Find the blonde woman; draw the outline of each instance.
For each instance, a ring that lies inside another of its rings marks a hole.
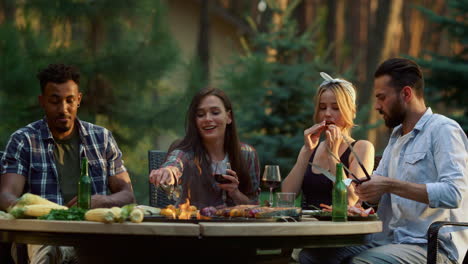
[[[321,75],[324,80],[318,89],[315,101],[314,125],[304,131],[304,144],[298,156],[296,163],[282,184],[282,191],[299,193],[301,190],[307,207],[318,207],[322,204],[331,205],[332,201],[331,191],[334,183],[310,164],[313,164],[331,172],[334,176],[338,159],[358,178],[365,177],[365,173],[361,169],[357,160],[346,142],[350,142],[366,170],[371,174],[374,163],[374,146],[367,140],[354,140],[351,136],[351,130],[354,125],[354,119],[356,115],[356,95],[354,86],[348,81],[341,79],[334,79],[322,71]],[[348,190],[348,205],[355,205],[358,199],[351,184]],[[345,178],[350,176],[345,169]],[[321,134],[325,140],[320,141]]]

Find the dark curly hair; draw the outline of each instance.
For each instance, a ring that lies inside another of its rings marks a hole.
[[[70,80],[72,80],[79,86],[80,79],[80,75],[79,70],[75,67],[70,65],[60,64],[49,64],[47,68],[38,71],[37,77],[40,82],[41,90],[42,94],[48,82],[56,83],[61,84],[59,83],[64,83]]]

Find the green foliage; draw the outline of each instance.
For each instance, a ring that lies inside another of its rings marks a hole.
[[[285,15],[282,26],[276,29],[274,24],[270,25],[268,32],[258,32],[251,41],[249,46],[244,55],[234,59],[234,63],[225,68],[221,75],[223,82],[223,87],[228,93],[234,104],[234,110],[242,140],[254,146],[259,154],[261,164],[279,164],[284,178],[292,167],[303,142],[303,131],[314,124],[313,117],[313,100],[317,87],[322,82],[319,72],[324,71],[333,75],[333,67],[327,63],[325,54],[316,51],[316,42],[312,39],[315,32],[312,28],[303,33],[299,33],[296,22]],[[277,54],[272,58],[267,53],[268,48],[276,50]],[[286,14],[291,12],[287,10]]]
[[[52,209],[49,214],[38,217],[38,219],[45,220],[58,220],[77,221],[84,221],[85,219],[85,214],[87,210],[80,208],[76,207],[72,207],[67,210],[59,209]]]
[[[79,112],[79,117],[83,120],[95,123],[111,130],[121,148],[124,152],[124,157],[136,190],[148,190],[148,166],[142,166],[142,160],[147,160],[146,151],[154,144],[153,140],[167,130],[161,123],[169,123],[173,120],[167,113],[171,105],[165,103],[167,98],[166,94],[173,88],[163,81],[178,61],[178,49],[169,33],[165,20],[166,10],[161,1],[144,0],[140,1],[115,0],[91,1],[61,1],[39,0],[35,1],[14,1],[15,8],[24,12],[24,25],[17,25],[17,21],[7,21],[0,26],[0,112],[2,123],[0,127],[0,148],[4,148],[10,134],[19,128],[42,117],[42,112],[37,103],[37,96],[40,92],[39,83],[36,77],[37,70],[45,67],[51,63],[73,64],[79,68],[82,75],[80,88],[84,96]],[[142,195],[136,192],[138,202],[147,200],[147,193]]]
[[[439,54],[431,52],[426,52],[423,57],[429,57],[429,59],[421,58],[415,60],[424,68],[430,70],[429,74],[426,79],[425,94],[425,98],[433,105],[440,103],[450,107],[451,112],[450,116],[458,121],[462,126],[464,130],[468,133],[468,111],[466,103],[466,98],[468,98],[468,91],[465,87],[468,82],[468,0],[449,0],[447,3],[449,10],[449,16],[441,16],[425,8],[418,7],[431,21],[437,24],[440,31],[446,30],[450,39],[455,43],[459,43],[461,47],[460,51],[452,54]]]

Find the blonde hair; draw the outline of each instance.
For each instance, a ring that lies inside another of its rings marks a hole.
[[[328,83],[320,86],[317,92],[315,100],[315,104],[314,119],[315,123],[319,122],[318,118],[320,99],[321,95],[327,90],[332,91],[336,98],[337,104],[341,115],[345,124],[343,128],[343,132],[349,135],[351,133],[351,129],[355,126],[354,121],[356,114],[356,105],[350,94],[343,85],[342,83]],[[354,86],[351,87],[355,90]]]

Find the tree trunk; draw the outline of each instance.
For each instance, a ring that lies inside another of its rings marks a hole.
[[[326,33],[327,41],[328,45],[326,46],[330,47],[330,45],[336,45],[336,34],[335,35],[336,27],[336,21],[334,13],[334,9],[335,10],[337,5],[336,0],[327,0],[327,7],[326,28]],[[335,61],[336,55],[336,46],[332,49],[332,51],[330,55],[334,62],[337,62]]]
[[[202,79],[207,84],[209,79],[210,73],[210,18],[209,16],[210,0],[202,0],[200,8],[199,26],[199,30],[197,48],[197,56],[201,67]]]
[[[9,0],[0,0],[0,24],[7,23],[13,23],[15,22],[15,18],[16,6],[15,1]]]
[[[278,31],[282,25],[282,20],[283,14],[280,12],[274,12],[272,19],[272,22],[274,26],[273,31]],[[269,62],[273,62],[277,60],[277,50],[273,48],[267,47],[267,61]],[[276,3],[279,9],[283,11],[287,8],[288,2],[288,0],[276,0]]]
[[[334,11],[332,16],[335,17],[336,28],[335,33],[335,64],[340,72],[343,70],[344,57],[345,37],[346,30],[345,23],[345,0],[336,0],[336,8]]]
[[[373,107],[375,103],[375,98],[373,95],[373,74],[379,63],[398,54],[398,44],[401,34],[401,16],[403,0],[392,0],[394,1],[381,0],[377,11],[376,26],[374,29],[375,36],[379,35],[380,40],[375,39],[373,40],[380,45],[371,45],[378,51],[375,57],[371,59],[371,63],[369,63],[369,68],[370,69],[368,76],[368,86],[370,98],[369,102]],[[368,136],[368,140],[374,143],[377,150],[383,150],[387,143],[390,130],[384,126],[381,126],[376,129],[370,130]],[[376,111],[370,111],[369,123],[372,124],[378,121],[380,117]]]
[[[412,8],[410,18],[406,24],[409,24],[409,37],[408,39],[410,40],[408,52],[409,55],[414,57],[418,57],[420,54],[422,41],[422,37],[424,29],[424,23],[422,15],[420,11],[414,8]]]

